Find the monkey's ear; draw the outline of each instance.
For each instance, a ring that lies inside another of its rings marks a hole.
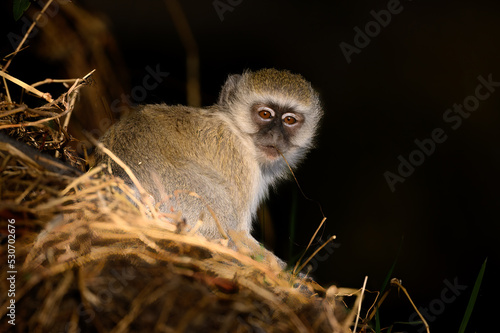
[[[219,96],[218,103],[219,105],[226,104],[234,97],[234,94],[237,89],[238,84],[242,78],[242,75],[238,74],[232,74],[234,75],[230,75],[224,84],[221,91]]]

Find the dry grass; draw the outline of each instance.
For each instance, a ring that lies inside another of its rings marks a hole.
[[[196,228],[189,229],[177,213],[167,214],[159,212],[145,194],[139,202],[121,179],[112,176],[105,165],[100,165],[87,172],[87,156],[81,157],[71,148],[73,139],[68,132],[68,124],[82,88],[90,82],[93,71],[82,78],[57,80],[47,79],[29,85],[6,71],[16,53],[22,50],[29,31],[0,72],[4,90],[0,94],[0,223],[2,234],[7,234],[7,221],[15,221],[15,259],[16,281],[16,326],[7,323],[8,288],[7,270],[0,271],[0,331],[35,332],[143,332],[349,332],[357,311],[348,312],[341,298],[346,294],[360,294],[359,290],[339,290],[333,286],[326,290],[313,281],[282,270],[269,253],[261,249],[245,247],[237,250],[228,247],[226,239],[210,241],[196,234]],[[34,107],[12,101],[8,84],[13,84],[40,98],[41,105]],[[43,90],[46,84],[64,84],[67,90],[56,99]],[[2,237],[1,263],[7,262],[6,238]],[[237,243],[246,244],[243,235],[229,234]]]
[[[6,138],[0,139],[0,215],[3,230],[7,219],[15,219],[17,280],[16,287],[16,326],[12,327],[5,321],[7,288],[6,271],[1,272],[0,311],[2,331],[13,328],[17,331],[80,331],[117,332],[136,331],[175,332],[347,332],[351,322],[345,322],[345,307],[339,303],[338,293],[328,293],[314,282],[281,270],[265,252],[255,248],[253,252],[230,249],[224,240],[210,241],[190,231],[177,213],[163,214],[150,204],[137,201],[123,181],[112,176],[103,164],[86,173],[78,172],[86,163],[69,148],[68,142],[72,140],[65,127],[80,88],[88,82],[87,77],[71,81],[67,92],[51,102],[35,109],[4,100],[0,104],[0,127],[6,134],[45,152],[40,154]],[[245,242],[241,235],[231,234],[232,238]],[[2,252],[0,260],[6,263],[6,252]]]

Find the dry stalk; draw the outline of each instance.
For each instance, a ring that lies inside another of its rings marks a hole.
[[[31,33],[34,27],[35,27],[39,20],[53,1],[54,0],[49,0],[42,9],[36,17],[26,32],[21,41],[14,52],[10,54],[9,55],[10,58],[6,64],[2,69],[1,71],[5,73],[10,65],[11,62],[14,57],[21,49],[26,40]]]
[[[395,278],[394,278],[392,279],[391,280],[391,285],[392,285],[396,286],[404,292],[411,304],[419,316],[426,328],[427,333],[430,333],[429,326],[424,317],[420,312],[417,307],[412,300],[409,294],[406,289],[402,286],[401,281]]]
[[[336,235],[332,236],[324,243],[313,252],[309,258],[305,261],[301,265],[298,269],[296,267],[300,262],[301,257],[294,268],[293,273],[296,274],[302,270],[309,262],[309,261],[313,259],[319,251],[329,243],[336,239]],[[316,234],[311,238],[311,242],[313,240]],[[321,223],[320,225],[317,230],[319,230],[320,227],[321,229]],[[309,247],[310,243],[308,246]]]
[[[9,116],[13,115],[17,113],[26,111],[29,108],[25,105],[21,105],[20,107],[7,111],[1,111],[0,116],[0,118]]]
[[[0,76],[12,82],[26,90],[43,99],[44,99],[49,102],[53,102],[54,101],[51,96],[50,93],[44,93],[35,88],[20,80],[10,75],[3,71],[5,68],[5,66],[1,72],[0,70]]]
[[[118,157],[101,143],[94,139],[91,135],[87,134],[87,138],[95,145],[97,149],[99,149],[108,156],[124,170],[132,182],[139,193],[142,199],[146,204],[155,219],[158,218],[158,213],[150,195],[147,193],[135,175],[129,167]]]
[[[180,214],[159,213],[147,194],[128,167],[104,147],[99,147],[127,173],[143,200],[138,200],[132,188],[107,173],[105,165],[99,165],[83,175],[54,159],[27,153],[6,142],[0,142],[0,211],[23,216],[16,227],[20,232],[19,262],[24,279],[16,292],[20,320],[26,319],[33,331],[55,330],[59,322],[68,323],[68,331],[80,331],[85,314],[94,314],[92,321],[85,323],[86,327],[99,332],[125,332],[141,325],[144,311],[154,306],[163,308],[152,326],[158,331],[190,330],[196,321],[211,320],[219,325],[219,331],[234,331],[243,320],[245,327],[304,332],[333,330],[340,333],[342,323],[335,318],[334,310],[313,293],[310,285],[302,289],[293,288],[291,281],[308,284],[268,263],[254,260],[248,254],[229,248],[224,240],[210,241],[195,233],[196,227],[187,232],[179,223]],[[26,91],[44,93],[35,88],[50,83],[63,83],[68,90],[49,104],[37,108],[0,101],[0,129],[9,129],[9,134],[19,134],[20,138],[41,150],[62,151],[69,160],[77,158],[64,150],[69,136],[66,131],[82,85],[87,83],[92,71],[80,79],[48,79],[32,84]],[[110,271],[131,270],[140,274],[126,281],[125,289],[115,295],[112,288],[119,285]],[[221,230],[223,237],[229,238],[205,200],[195,193],[184,193],[202,200]],[[111,301],[101,299],[101,292],[109,292],[113,297]],[[5,316],[8,303],[0,306],[0,316]],[[185,292],[193,288],[197,299]],[[189,308],[179,308],[187,300]],[[254,245],[250,251],[263,250]],[[25,38],[13,55],[20,51]],[[190,62],[189,68],[197,70]]]
[[[355,308],[357,307],[357,312],[355,325],[353,331],[354,333],[356,332],[358,323],[360,318],[361,306],[364,294],[365,291],[368,278],[366,275],[364,281],[360,296],[358,297],[356,301]]]

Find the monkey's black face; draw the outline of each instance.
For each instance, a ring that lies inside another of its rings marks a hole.
[[[304,118],[303,114],[297,112],[291,108],[278,105],[271,103],[260,103],[252,106],[251,111],[252,120],[257,126],[258,130],[253,136],[257,147],[264,156],[267,161],[273,161],[280,157],[280,152],[284,154],[290,150],[294,146],[293,139],[304,123]]]

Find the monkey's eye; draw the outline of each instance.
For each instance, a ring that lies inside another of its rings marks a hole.
[[[273,118],[275,113],[274,112],[273,110],[267,107],[261,107],[258,109],[258,113],[260,117],[267,120]]]
[[[287,114],[285,114],[282,119],[283,119],[284,123],[288,125],[292,125],[296,123],[297,121],[297,120],[294,116]]]

